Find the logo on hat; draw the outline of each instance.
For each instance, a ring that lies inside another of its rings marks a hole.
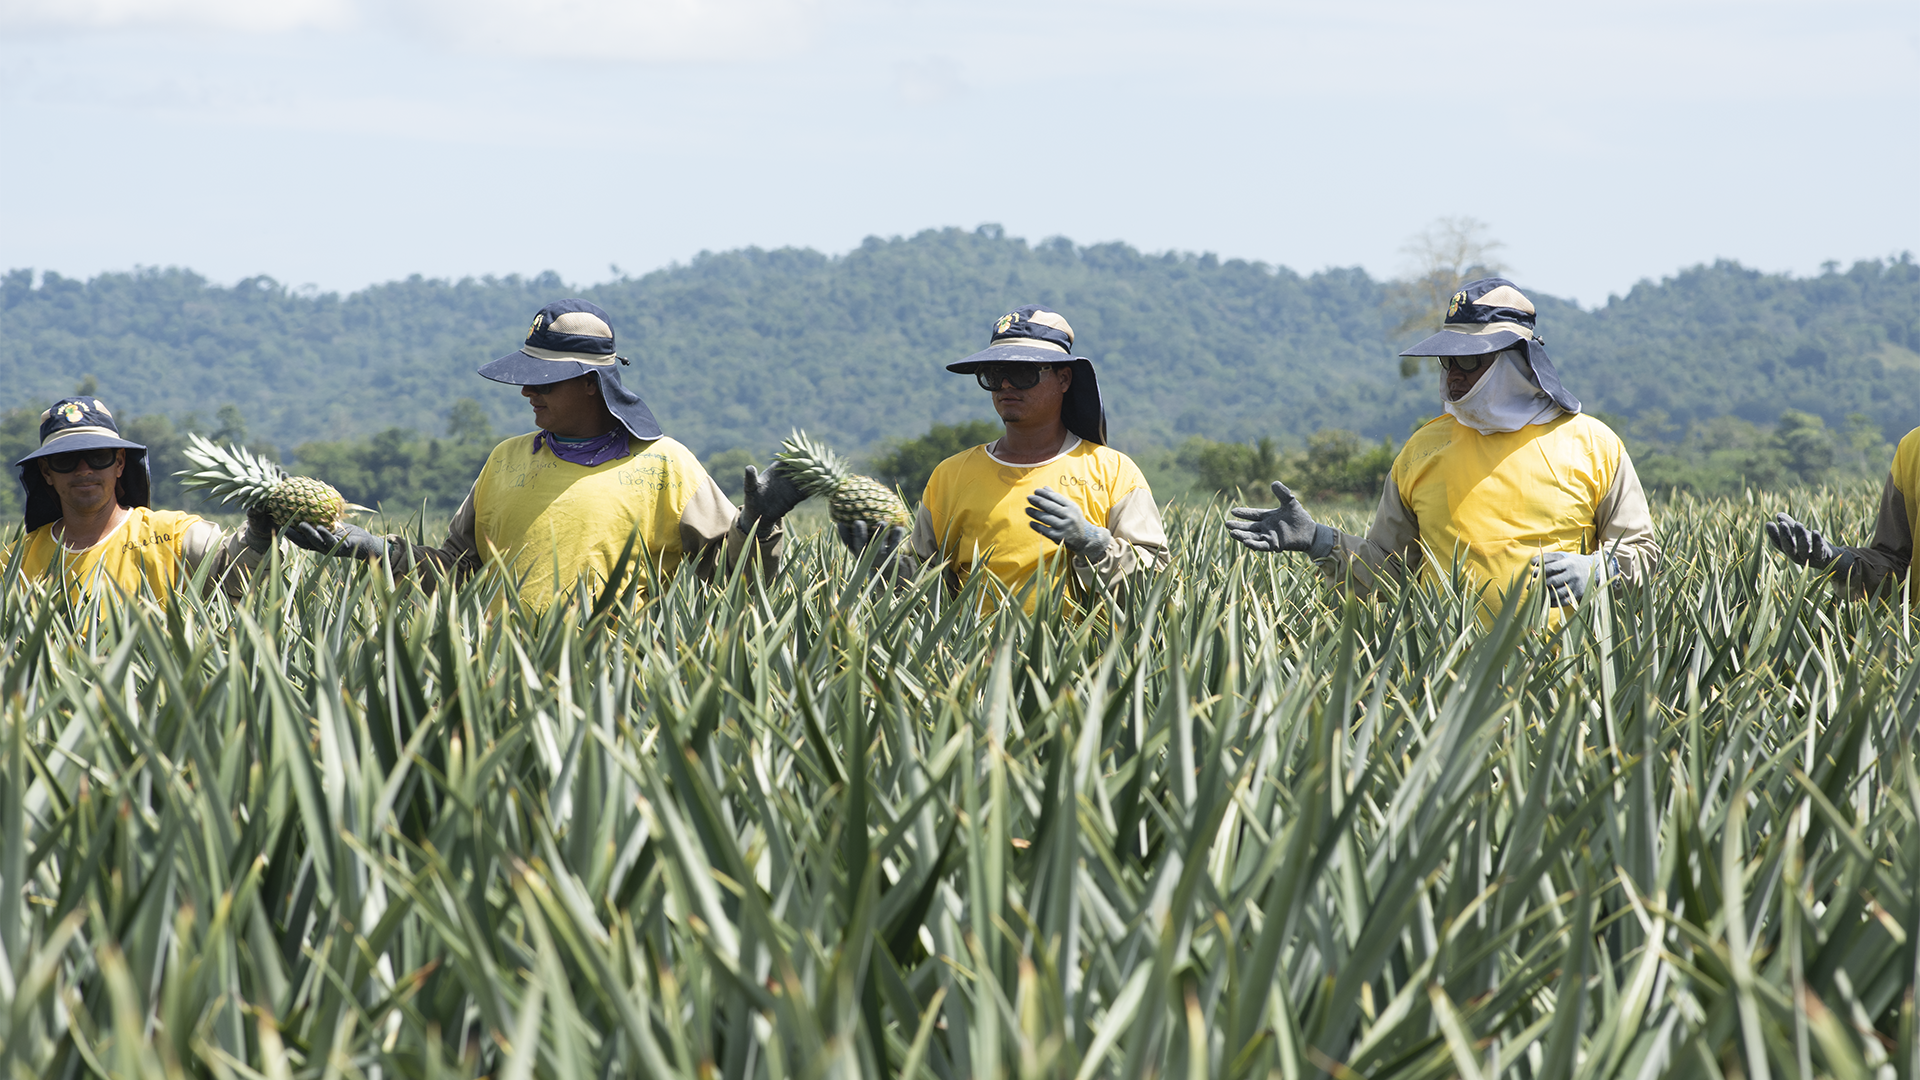
[[[84,413],[80,405],[76,402],[69,401],[60,405],[59,414],[68,424],[78,424],[83,418]]]
[[[995,335],[1003,334],[1012,327],[1015,322],[1019,320],[1018,312],[1004,314],[996,323],[994,330]]]
[[[1447,314],[1449,319],[1457,315],[1461,306],[1467,302],[1467,293],[1463,290],[1453,295]]]
[[[543,328],[546,322],[546,316],[544,310],[536,315],[529,329],[529,337],[538,332]]]

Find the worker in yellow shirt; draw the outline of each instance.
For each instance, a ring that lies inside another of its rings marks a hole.
[[[1101,583],[1114,590],[1132,576],[1166,565],[1169,543],[1147,479],[1128,456],[1106,445],[1105,416],[1092,361],[1072,355],[1074,332],[1061,314],[1027,305],[997,319],[987,348],[948,365],[948,371],[975,376],[1005,425],[1001,438],[948,458],[936,467],[927,485],[912,530],[910,551],[895,553],[904,530],[896,527],[875,541],[883,546],[875,565],[895,557],[908,573],[933,560],[945,562],[953,586],[975,569],[984,569],[1017,596],[1045,566],[1057,566],[1081,596]],[[841,526],[841,540],[858,553],[870,542],[864,522]]]
[[[1233,538],[1256,552],[1304,551],[1328,577],[1364,591],[1416,564],[1429,578],[1447,578],[1455,568],[1493,604],[1515,585],[1539,580],[1555,607],[1576,602],[1601,581],[1642,581],[1657,571],[1660,556],[1645,496],[1622,441],[1603,423],[1583,413],[1581,403],[1565,389],[1535,332],[1535,307],[1509,280],[1488,277],[1466,284],[1452,299],[1442,329],[1400,355],[1438,358],[1444,372],[1444,413],[1419,429],[1398,454],[1366,537],[1352,536],[1315,521],[1283,483],[1273,482],[1279,508],[1234,508],[1226,521]]]
[[[287,537],[299,546],[340,556],[387,560],[396,576],[419,568],[431,581],[447,575],[462,580],[489,562],[499,564],[518,582],[522,596],[538,605],[582,581],[605,583],[630,539],[638,539],[635,551],[669,575],[690,558],[701,576],[709,578],[723,553],[730,565],[751,548],[769,573],[776,569],[782,538],[781,519],[804,497],[785,475],[746,468],[745,509],[736,508],[686,447],[664,434],[649,407],[619,379],[614,334],[608,314],[584,299],[565,299],[539,309],[522,347],[478,369],[484,378],[520,387],[538,430],[508,439],[494,448],[438,548],[411,544],[397,536],[377,536],[349,523],[330,532],[309,524],[289,527]]]
[[[1764,527],[1770,542],[1793,562],[1831,573],[1840,592],[1856,596],[1897,592],[1911,564],[1915,534],[1920,534],[1920,427],[1904,436],[1896,450],[1889,476],[1884,484],[1874,533],[1868,547],[1834,547],[1819,533],[1782,512]]]
[[[122,438],[110,410],[96,397],[62,398],[41,415],[39,448],[15,462],[26,497],[26,536],[18,553],[24,578],[60,582],[72,598],[104,594],[135,595],[143,590],[164,598],[211,559],[207,581],[234,596],[241,594],[250,573],[273,543],[274,525],[266,513],[250,512],[245,526],[226,533],[216,524],[182,511],[153,510],[147,447]]]

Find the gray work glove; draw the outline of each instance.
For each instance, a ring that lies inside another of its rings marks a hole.
[[[1777,514],[1775,520],[1765,524],[1765,531],[1770,543],[1795,564],[1824,570],[1840,558],[1840,553],[1819,533],[1782,512]]]
[[[297,546],[310,551],[346,558],[377,559],[386,553],[386,541],[355,525],[344,522],[331,531],[307,522],[297,522],[286,526],[285,533],[287,539]]]
[[[1227,530],[1234,540],[1253,550],[1268,553],[1294,551],[1303,552],[1316,559],[1326,557],[1337,539],[1336,530],[1316,522],[1290,490],[1281,481],[1272,481],[1271,488],[1280,505],[1273,509],[1238,507],[1232,509],[1226,521]]]
[[[1583,554],[1564,552],[1549,552],[1533,557],[1532,564],[1540,575],[1543,587],[1547,589],[1551,607],[1571,606],[1584,597],[1595,577],[1603,571],[1610,577],[1618,573],[1617,563],[1606,553]]]
[[[759,539],[767,539],[783,517],[808,496],[786,474],[785,470],[777,464],[763,473],[750,464],[744,471],[744,505],[738,522],[741,532],[752,535],[757,524]]]
[[[863,554],[870,543],[878,547],[873,563],[876,568],[884,566],[893,560],[906,533],[905,527],[897,525],[889,526],[883,529],[875,529],[865,520],[836,523],[836,531],[843,545],[857,558]]]
[[[246,546],[256,553],[264,554],[271,550],[278,528],[270,514],[263,510],[254,509],[246,512],[246,528],[244,539]]]
[[[1113,539],[1109,531],[1088,521],[1080,507],[1065,496],[1047,487],[1041,487],[1028,497],[1027,515],[1031,518],[1030,528],[1091,562],[1098,562],[1104,557]]]

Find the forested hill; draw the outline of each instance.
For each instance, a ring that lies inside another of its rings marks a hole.
[[[739,446],[764,456],[790,427],[806,428],[850,452],[924,431],[930,423],[991,416],[984,393],[942,365],[983,345],[992,319],[1020,303],[1040,303],[1065,313],[1098,366],[1117,444],[1130,450],[1173,445],[1195,434],[1226,441],[1272,436],[1287,446],[1324,427],[1400,439],[1414,419],[1436,412],[1432,376],[1403,380],[1395,353],[1417,335],[1394,336],[1388,285],[1357,269],[1301,273],[1212,256],[1147,255],[1119,243],[1077,247],[1061,238],[1032,246],[987,227],[868,242],[841,257],[790,249],[703,254],[690,264],[578,289],[551,275],[451,282],[412,278],[345,295],[304,295],[263,277],[220,288],[185,270],[152,270],[80,280],[16,269],[1,284],[0,378],[7,408],[42,407],[90,374],[118,413],[208,416],[233,403],[253,436],[286,447],[401,428],[439,434],[456,399],[477,398],[503,432],[527,428],[524,406],[514,389],[480,380],[476,366],[516,347],[541,303],[578,292],[613,314],[629,383],[640,388],[667,429],[703,456]],[[1537,293],[1543,333],[1568,385],[1596,411],[1674,427],[1727,414],[1766,424],[1791,407],[1838,422],[1864,412],[1892,439],[1920,420],[1920,266],[1905,256],[1806,279],[1767,275],[1725,262],[1693,268],[1587,311]]]

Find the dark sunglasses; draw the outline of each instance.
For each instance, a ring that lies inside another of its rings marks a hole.
[[[1442,368],[1450,371],[1457,370],[1465,372],[1471,372],[1480,368],[1490,358],[1486,356],[1465,356],[1461,357],[1437,357]]]
[[[55,454],[43,459],[53,472],[65,474],[75,471],[83,461],[91,469],[97,471],[107,469],[114,465],[117,459],[118,450],[113,448],[101,448],[92,450]]]
[[[1053,364],[994,364],[985,366],[976,370],[976,380],[981,388],[990,391],[998,391],[1003,382],[1018,390],[1027,390],[1037,385],[1043,372],[1051,371]]]

